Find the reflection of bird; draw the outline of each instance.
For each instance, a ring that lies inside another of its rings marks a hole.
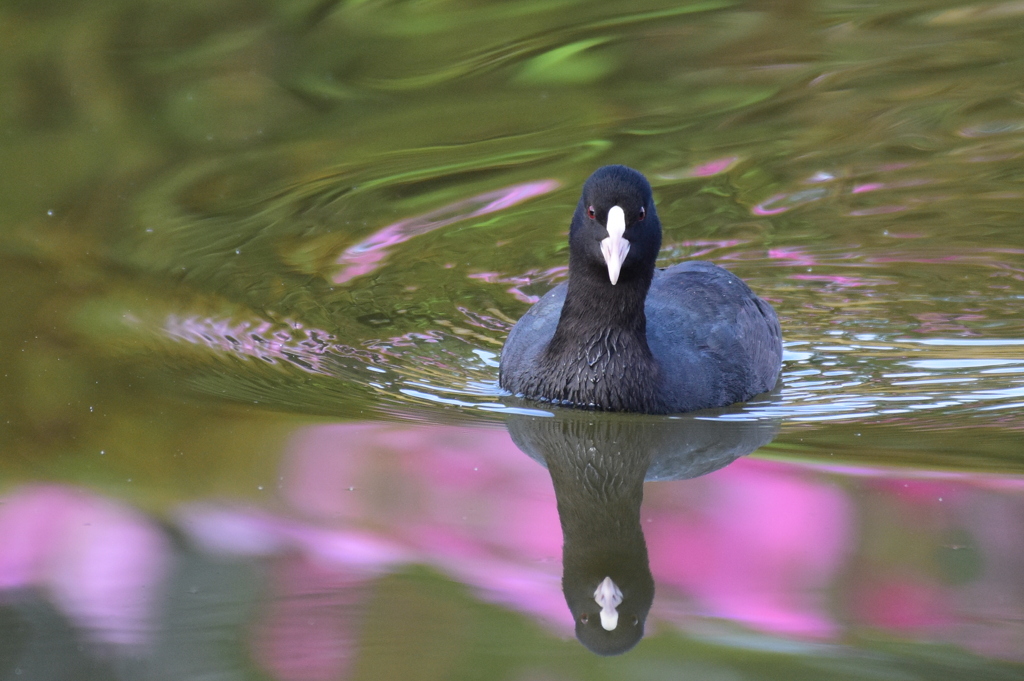
[[[499,384],[516,395],[582,408],[653,413],[674,413],[727,405],[746,400],[775,386],[781,366],[781,334],[776,314],[770,305],[756,296],[737,276],[708,262],[691,261],[655,272],[655,263],[661,243],[661,228],[648,182],[641,173],[623,166],[604,166],[588,178],[572,220],[569,237],[569,280],[546,294],[513,328],[502,351]]]
[[[630,449],[629,425],[620,421],[564,420],[541,418],[527,425],[528,433],[519,432],[510,425],[510,432],[521,448],[532,445],[543,451],[555,490],[563,535],[563,589],[568,606],[575,619],[577,638],[592,651],[606,655],[622,653],[634,646],[643,637],[645,621],[653,600],[654,584],[649,567],[647,549],[640,523],[643,482],[650,458],[649,448]],[[516,435],[531,439],[530,445],[520,444]]]
[[[563,591],[575,621],[577,638],[593,651],[605,655],[621,653],[633,647],[643,635],[646,617],[653,600],[654,588],[640,518],[644,479],[690,478],[709,473],[769,442],[777,430],[777,424],[769,421],[741,421],[692,417],[652,417],[623,414],[599,414],[570,410],[557,410],[548,417],[509,413],[506,425],[516,446],[548,467],[554,485],[563,533]]]

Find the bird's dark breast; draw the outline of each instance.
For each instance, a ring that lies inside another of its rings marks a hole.
[[[658,369],[645,344],[641,346],[629,332],[612,329],[604,329],[590,336],[569,334],[565,342],[559,343],[557,338],[541,352],[535,367],[515,385],[504,386],[512,391],[525,397],[580,408],[617,411],[662,412],[664,408],[657,396]]]
[[[649,413],[679,413],[737,403],[773,388],[781,367],[781,335],[775,311],[734,275],[709,263],[693,261],[656,272],[646,303],[646,329],[641,342],[638,329],[614,331],[615,327],[574,323],[555,339],[556,331],[566,293],[565,283],[550,291],[515,325],[502,352],[500,386],[519,396],[581,408]]]

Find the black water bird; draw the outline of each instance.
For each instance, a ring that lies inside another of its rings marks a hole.
[[[743,402],[776,386],[781,366],[781,332],[775,311],[737,276],[709,262],[691,261],[660,270],[654,268],[663,235],[648,181],[640,172],[617,164],[596,170],[585,183],[569,229],[569,279],[544,295],[517,323],[506,340],[501,357],[499,385],[517,396],[579,408],[650,413],[679,413]]]

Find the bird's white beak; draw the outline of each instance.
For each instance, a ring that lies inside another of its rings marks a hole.
[[[609,576],[605,578],[597,588],[594,595],[594,599],[602,609],[600,613],[601,623],[603,628],[608,631],[612,631],[617,628],[618,618],[617,606],[622,602],[623,598],[621,591]]]
[[[626,228],[624,210],[618,206],[613,206],[608,213],[606,227],[609,236],[601,241],[601,250],[607,266],[611,284],[615,285],[619,276],[621,266],[629,252],[630,244],[623,236]]]

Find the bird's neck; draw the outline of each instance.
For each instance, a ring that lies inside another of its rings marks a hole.
[[[551,397],[576,406],[613,410],[656,412],[661,410],[657,399],[658,367],[648,347],[644,306],[651,279],[643,276],[625,277],[613,286],[605,276],[597,277],[588,272],[572,272],[556,331],[544,352],[544,371],[549,372],[546,380],[553,388]]]
[[[568,288],[555,337],[577,335],[580,331],[613,329],[636,336],[646,347],[646,318],[644,307],[651,280],[650,276],[623,274],[617,284],[612,285],[603,269],[598,273],[585,270],[574,273],[571,268]]]

